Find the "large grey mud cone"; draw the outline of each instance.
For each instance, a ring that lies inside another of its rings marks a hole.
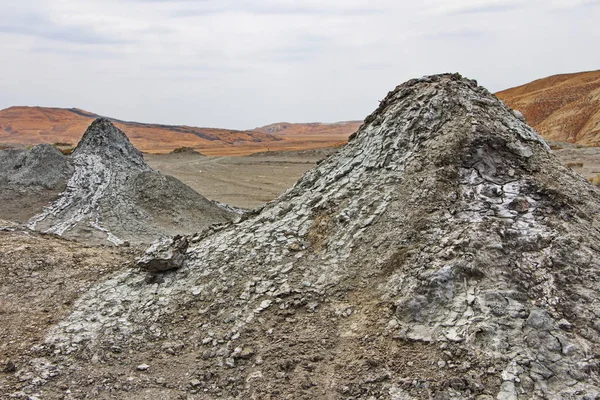
[[[540,136],[487,90],[455,73],[410,80],[389,93],[348,144],[304,175],[297,184],[255,216],[212,234],[191,235],[183,266],[149,283],[144,272],[133,270],[97,285],[82,297],[72,315],[58,325],[47,339],[48,348],[62,352],[54,358],[68,380],[84,379],[95,367],[90,361],[93,354],[109,354],[116,345],[120,356],[106,358],[107,366],[123,373],[143,355],[147,358],[176,343],[183,344],[166,359],[158,356],[148,361],[157,376],[168,376],[173,364],[186,365],[206,398],[229,397],[279,398],[524,399],[595,398],[600,395],[598,374],[600,251],[600,192],[560,163]],[[193,388],[174,379],[154,394],[167,396]],[[90,390],[103,392],[100,382]]]

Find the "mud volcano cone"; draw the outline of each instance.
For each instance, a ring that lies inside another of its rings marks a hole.
[[[142,153],[132,145],[125,133],[112,124],[108,119],[101,118],[94,121],[87,129],[72,155],[75,170],[69,180],[67,190],[41,214],[32,218],[28,224],[31,228],[90,243],[97,244],[147,243],[164,236],[179,234],[189,234],[206,228],[213,224],[225,223],[231,221],[232,213],[211,202],[175,178],[155,172],[145,163]]]
[[[118,128],[107,118],[98,118],[92,122],[82,137],[73,153],[74,158],[80,155],[88,155],[92,154],[117,161],[135,164],[141,169],[150,170],[150,168],[143,159],[142,153],[132,145],[126,134]]]
[[[256,398],[467,399],[594,398],[599,395],[598,380],[600,226],[597,217],[600,207],[600,193],[581,177],[559,163],[538,134],[484,88],[458,75],[445,74],[407,81],[388,94],[347,145],[303,176],[296,185],[256,216],[207,237],[191,236],[184,267],[148,285],[142,272],[133,271],[95,286],[81,299],[72,315],[57,326],[47,343],[62,374],[54,382],[87,382],[86,388],[69,387],[76,396],[92,390],[107,396],[106,374],[130,374],[131,366],[143,361],[164,385],[132,383],[126,395],[122,386],[110,395],[174,396],[181,393],[200,394],[205,398]],[[94,353],[103,356],[103,373],[90,361]],[[93,372],[97,380],[88,384]]]

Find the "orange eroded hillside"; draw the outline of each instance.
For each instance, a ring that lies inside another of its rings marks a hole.
[[[254,129],[254,131],[273,135],[284,140],[289,150],[300,150],[312,148],[317,148],[337,146],[346,142],[351,134],[357,131],[363,121],[346,121],[348,122],[324,123],[289,123],[285,122],[275,123]]]
[[[356,131],[362,123],[362,121],[345,121],[347,122],[327,123],[290,123],[284,122],[276,123],[257,128],[254,131],[285,137],[300,137],[312,135],[327,136],[342,138],[347,141],[348,136]]]
[[[358,129],[359,122],[327,124],[277,124],[246,131],[224,129],[137,123],[112,119],[114,123],[125,132],[136,147],[146,152],[160,153],[169,152],[179,147],[191,147],[207,155],[240,155],[269,150],[298,150],[334,146],[346,141],[349,135]],[[33,145],[41,143],[68,143],[76,146],[87,126],[99,115],[78,109],[45,108],[41,107],[12,107],[0,111],[0,145]],[[288,128],[274,129],[269,127],[284,125]]]
[[[527,84],[496,93],[496,95],[510,107],[521,111],[529,124],[535,128],[543,137],[549,140],[562,141],[587,145],[600,146],[600,71],[557,75],[537,80]]]

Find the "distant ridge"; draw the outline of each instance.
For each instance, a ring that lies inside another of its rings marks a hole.
[[[43,143],[77,143],[88,126],[97,118],[105,118],[113,123],[127,134],[135,146],[143,151],[154,152],[168,152],[183,146],[195,148],[210,149],[228,148],[234,145],[245,144],[253,145],[260,144],[266,147],[270,143],[282,140],[272,135],[257,132],[210,128],[205,128],[152,124],[124,121],[99,115],[91,112],[75,108],[66,109],[58,108],[32,107],[11,107],[0,111],[0,143],[7,144],[33,145]]]
[[[94,118],[98,118],[101,117],[100,115],[76,108],[70,108],[69,111],[82,116]]]
[[[600,70],[556,75],[541,79],[496,93],[496,95],[510,107],[521,111],[529,124],[533,127],[546,139],[595,146],[600,146]]]
[[[278,123],[250,130],[239,130],[158,124],[150,124],[116,119],[76,108],[18,107],[11,107],[0,111],[0,145],[34,145],[44,143],[77,143],[90,123],[97,118],[106,118],[127,134],[134,145],[143,152],[167,153],[181,147],[187,147],[195,149],[206,155],[241,155],[270,150],[301,150],[334,146],[346,141],[349,135],[358,129],[360,122],[320,123],[297,124],[289,123]]]

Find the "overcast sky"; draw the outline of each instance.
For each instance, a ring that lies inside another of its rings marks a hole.
[[[392,0],[105,0],[0,0],[0,108],[18,105],[74,107],[125,120],[245,129],[280,121],[298,122],[360,120],[373,111],[389,90],[411,78],[440,72],[461,72],[494,92],[556,73],[600,69],[600,0],[426,0],[414,1]]]

